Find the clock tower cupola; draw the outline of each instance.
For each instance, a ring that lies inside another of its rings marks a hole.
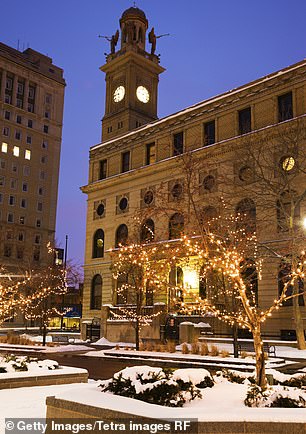
[[[151,45],[150,53],[146,51],[146,42],[148,26],[148,21],[144,12],[135,6],[124,11],[120,20],[120,32],[118,31],[109,39],[111,52],[107,55],[105,64],[100,68],[106,75],[106,91],[105,114],[102,120],[102,142],[111,139],[157,119],[157,96],[159,76],[165,69],[159,65],[159,57],[155,53],[157,37],[153,27],[148,34],[148,38]],[[116,51],[117,44],[120,48]]]

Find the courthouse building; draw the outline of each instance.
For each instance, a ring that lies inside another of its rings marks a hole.
[[[285,245],[288,240],[288,232],[281,227],[285,216],[275,206],[282,199],[282,191],[271,191],[270,198],[276,208],[268,209],[267,190],[260,196],[256,187],[259,183],[253,162],[246,163],[246,159],[253,146],[259,156],[263,153],[262,147],[273,154],[269,169],[275,180],[280,172],[293,182],[298,195],[305,186],[305,168],[302,161],[305,153],[306,61],[300,62],[160,119],[157,118],[157,99],[159,76],[164,70],[155,52],[156,36],[153,28],[149,33],[147,19],[143,11],[133,6],[124,12],[120,20],[120,44],[118,31],[111,39],[111,51],[101,69],[105,73],[106,85],[105,113],[102,123],[102,142],[90,148],[89,183],[81,189],[88,197],[83,306],[83,337],[93,322],[101,335],[113,340],[132,339],[127,322],[114,319],[110,312],[120,303],[116,289],[117,282],[112,278],[109,250],[130,239],[135,241],[134,218],[140,209],[146,217],[146,224],[154,234],[156,242],[177,238],[178,229],[187,233],[191,220],[186,204],[186,186],[182,169],[183,155],[193,155],[201,164],[197,174],[199,189],[197,193],[206,216],[215,216],[215,206],[221,195],[232,213],[245,213],[257,230],[258,239],[267,252],[273,252],[277,245]],[[269,306],[278,295],[280,288],[279,277],[280,263],[276,256],[263,264],[260,277],[256,283],[256,297],[261,308]],[[289,303],[273,315],[265,325],[264,335],[289,337],[294,331],[292,308]],[[182,270],[179,278],[196,292],[202,291],[199,270]],[[305,201],[301,200],[293,213],[297,223],[306,215]],[[156,217],[155,209],[165,207],[165,201],[169,203],[169,212]],[[147,52],[146,44],[147,34],[151,45]],[[301,305],[302,314],[305,318],[305,308]],[[151,299],[152,309],[155,301],[163,301]]]

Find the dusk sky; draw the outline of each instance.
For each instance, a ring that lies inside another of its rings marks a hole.
[[[158,114],[162,117],[205,99],[244,84],[304,59],[306,55],[306,0],[188,0],[138,0],[135,5],[144,11],[149,21],[149,29],[154,26],[156,35],[170,33],[170,36],[158,39],[156,53],[161,55],[161,64],[167,71],[160,75]],[[104,75],[98,68],[105,62],[104,52],[109,52],[109,43],[97,35],[112,35],[119,27],[119,20],[124,10],[133,5],[133,0],[55,0],[44,2],[37,0],[1,0],[1,14],[0,41],[13,47],[22,50],[30,47],[51,57],[56,65],[64,69],[64,74],[67,84],[66,90],[58,204],[56,237],[58,245],[64,246],[66,233],[69,238],[68,257],[79,264],[83,264],[86,217],[86,197],[78,188],[87,183],[88,169],[88,153],[90,146],[100,142],[101,132],[101,121],[104,111],[105,88]]]

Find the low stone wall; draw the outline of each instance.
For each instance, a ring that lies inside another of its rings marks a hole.
[[[47,411],[46,415],[47,419],[54,419],[58,420],[62,419],[79,419],[79,421],[90,420],[110,421],[129,420],[135,419],[140,423],[162,423],[166,421],[153,419],[122,412],[101,408],[65,400],[53,397],[48,397],[46,401],[47,407]],[[267,422],[223,422],[199,422],[196,430],[189,431],[190,434],[199,434],[203,433],[216,434],[240,434],[245,433],[276,434],[305,434],[306,423]],[[93,433],[102,433],[98,429],[91,431]],[[46,434],[52,433],[47,429]],[[123,431],[126,433],[130,431]]]
[[[88,372],[84,370],[79,370],[83,372],[67,373],[64,371],[61,373],[49,375],[31,376],[2,378],[0,373],[0,389],[9,389],[23,387],[43,386],[54,385],[66,384],[79,383],[88,383]]]

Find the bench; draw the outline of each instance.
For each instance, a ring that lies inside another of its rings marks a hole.
[[[68,344],[69,342],[74,343],[74,338],[69,338],[69,336],[65,335],[52,335],[52,342],[63,343],[64,343]]]
[[[240,342],[242,343],[238,343],[238,349],[240,356],[242,351],[251,352],[255,352],[254,345],[254,343],[252,342]],[[275,358],[276,356],[276,350],[274,345],[269,345],[269,344],[264,342],[263,345],[264,352],[268,354],[269,355],[273,355]]]

